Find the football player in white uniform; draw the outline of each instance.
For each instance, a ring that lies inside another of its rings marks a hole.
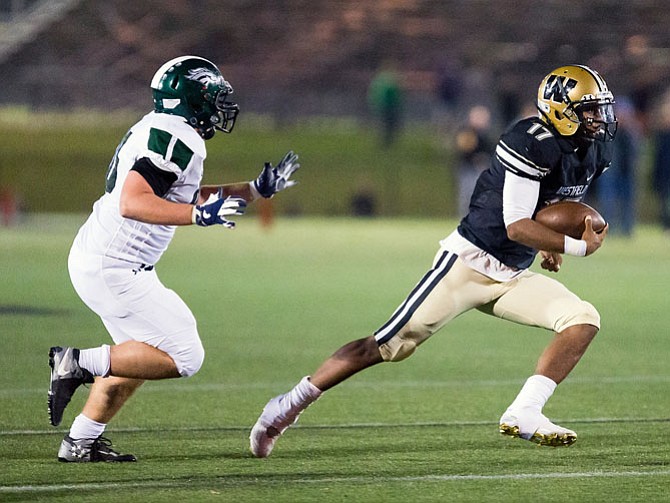
[[[410,356],[416,348],[458,315],[473,309],[504,319],[553,331],[556,335],[537,362],[534,375],[529,377],[518,395],[500,419],[500,433],[550,446],[571,445],[577,438],[575,432],[551,422],[541,411],[556,387],[578,362],[599,330],[600,318],[595,308],[552,278],[527,270],[541,249],[542,268],[558,273],[564,253],[579,256],[591,255],[600,247],[607,233],[596,234],[589,219],[581,240],[551,230],[532,218],[547,203],[568,199],[581,201],[592,181],[606,170],[611,160],[611,142],[616,131],[612,94],[599,74],[584,65],[568,65],[555,70],[546,76],[539,88],[537,101],[539,115],[516,122],[500,139],[490,167],[480,175],[470,201],[469,211],[455,231],[443,240],[432,267],[387,322],[371,336],[353,341],[340,348],[311,375],[304,378],[290,391],[269,401],[250,432],[250,449],[256,457],[268,457],[280,435],[297,420],[304,409],[324,392],[365,368],[387,361],[400,361]]]
[[[107,171],[105,194],[94,204],[92,213],[79,231],[71,248],[68,263],[71,280],[79,296],[102,320],[115,344],[88,349],[55,346],[50,349],[51,382],[48,397],[48,410],[52,426],[60,425],[64,410],[76,389],[83,383],[92,383],[90,394],[82,412],[76,417],[58,452],[58,459],[65,462],[136,461],[135,455],[117,453],[103,434],[105,427],[143,381],[193,376],[203,364],[204,353],[193,314],[179,296],[161,283],[154,269],[179,225],[220,226],[233,229],[236,224],[228,218],[243,213],[248,202],[262,197],[267,198],[295,184],[291,176],[300,166],[294,153],[289,151],[276,167],[267,162],[255,181],[215,186],[201,186],[206,151],[205,140],[211,139],[217,131],[231,133],[239,110],[236,104],[227,100],[233,89],[212,62],[197,56],[183,56],[168,61],[155,74],[151,82],[155,109],[131,127],[118,146]]]

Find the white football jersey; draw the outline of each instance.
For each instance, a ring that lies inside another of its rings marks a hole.
[[[192,127],[188,125],[182,117],[159,113],[151,112],[130,128],[118,146],[107,172],[105,194],[94,203],[92,213],[79,231],[73,246],[81,253],[100,255],[137,264],[153,265],[158,261],[173,237],[176,226],[149,224],[122,217],[119,210],[120,195],[125,179],[137,160],[147,157],[157,168],[173,173],[177,177],[163,198],[169,201],[192,204],[196,202],[203,173],[203,163],[206,157],[205,142]]]

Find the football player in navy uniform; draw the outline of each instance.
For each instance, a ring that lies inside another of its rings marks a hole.
[[[219,186],[201,186],[207,141],[218,131],[231,133],[238,114],[238,105],[229,100],[232,88],[212,62],[196,56],[182,56],[166,62],[155,74],[151,82],[155,107],[128,131],[117,148],[107,171],[104,195],[94,204],[92,213],[77,234],[69,254],[68,265],[73,286],[84,302],[100,317],[115,344],[86,349],[56,346],[50,349],[51,382],[48,397],[48,408],[51,424],[57,427],[74,392],[82,383],[93,383],[87,402],[61,443],[57,459],[66,462],[135,461],[135,455],[117,453],[103,434],[107,424],[144,380],[151,380],[192,376],[201,368],[204,351],[193,314],[180,297],[161,283],[154,267],[171,241],[177,226],[187,225],[235,227],[231,216],[242,214],[248,202],[268,197],[297,183],[289,179],[299,166],[296,155],[290,151],[275,168],[268,162],[256,180]]]
[[[576,432],[551,422],[542,412],[545,403],[578,362],[599,330],[600,320],[597,310],[553,278],[528,270],[535,257],[540,252],[543,268],[556,273],[560,269],[563,254],[587,256],[598,250],[606,236],[607,227],[599,234],[594,232],[590,218],[586,217],[584,234],[578,239],[555,232],[532,219],[545,204],[562,200],[582,200],[590,185],[610,164],[610,145],[616,131],[613,96],[599,74],[586,66],[571,65],[558,68],[547,75],[541,83],[537,98],[538,116],[519,121],[500,137],[491,166],[480,175],[472,196],[468,213],[455,231],[444,239],[430,269],[384,325],[372,335],[346,344],[325,361],[311,376],[305,376],[291,391],[270,399],[250,432],[250,450],[256,457],[268,457],[276,441],[321,394],[359,371],[382,362],[399,361],[411,355],[419,345],[457,316],[472,309],[506,320],[553,331],[555,335],[538,360],[535,370],[500,419],[500,433],[548,446],[569,446],[577,440]]]

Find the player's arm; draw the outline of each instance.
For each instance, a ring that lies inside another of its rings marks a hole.
[[[584,233],[581,240],[577,240],[553,230],[535,221],[532,217],[538,201],[540,184],[539,180],[523,177],[507,171],[505,177],[503,192],[503,215],[509,239],[520,243],[535,249],[555,254],[564,253],[580,256],[585,256],[594,253],[601,245],[606,233],[598,234],[593,230],[590,218],[586,220]]]
[[[128,173],[121,192],[119,208],[121,216],[146,223],[168,225],[188,225],[192,224],[193,205],[173,202],[164,199],[158,196],[150,183],[140,171],[133,169]]]
[[[523,177],[506,170],[503,191],[503,215],[509,239],[520,243],[535,249],[551,252],[564,253],[564,236],[531,219],[538,202],[540,187],[540,181],[532,178]]]
[[[272,198],[275,194],[292,186],[299,182],[290,179],[293,173],[299,169],[298,156],[290,150],[274,168],[271,163],[266,162],[263,169],[259,175],[255,180],[248,182],[235,183],[223,185],[210,185],[202,186],[200,190],[199,202],[204,201],[213,194],[217,194],[221,197],[238,197],[243,199],[248,203],[260,198]]]
[[[244,213],[246,202],[242,199],[235,197],[223,197],[213,194],[205,200],[196,205],[172,202],[163,198],[176,178],[175,174],[158,169],[146,157],[137,161],[127,176],[121,191],[119,208],[121,216],[146,223],[166,225],[185,225],[196,224],[201,226],[222,225],[227,228],[234,228],[235,223],[225,218],[229,215],[240,215]]]

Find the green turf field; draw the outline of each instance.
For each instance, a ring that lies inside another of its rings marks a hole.
[[[383,323],[430,265],[439,240],[451,230],[453,223],[431,220],[280,219],[270,231],[262,229],[253,216],[241,217],[237,230],[181,228],[157,270],[164,283],[178,291],[195,313],[208,356],[200,373],[188,380],[147,383],[110,426],[107,433],[120,451],[136,453],[139,463],[118,465],[68,465],[55,461],[61,438],[86,398],[86,389],[77,392],[60,428],[50,428],[46,413],[47,351],[54,344],[88,347],[109,341],[100,322],[76,297],[66,273],[66,250],[83,217],[32,216],[19,229],[0,229],[0,479],[0,501],[227,501],[231,502],[364,501],[579,502],[670,501],[670,399],[668,285],[670,281],[670,239],[654,228],[640,228],[634,241],[611,237],[597,254],[585,259],[567,257],[559,276],[570,288],[599,307],[604,327],[582,362],[544,408],[549,417],[579,433],[578,443],[566,449],[543,448],[497,434],[497,420],[529,374],[551,334],[469,313],[454,321],[406,362],[376,366],[330,391],[304,414],[298,426],[287,433],[268,460],[253,459],[248,452],[248,431],[269,398],[287,389],[343,343],[369,334]]]

